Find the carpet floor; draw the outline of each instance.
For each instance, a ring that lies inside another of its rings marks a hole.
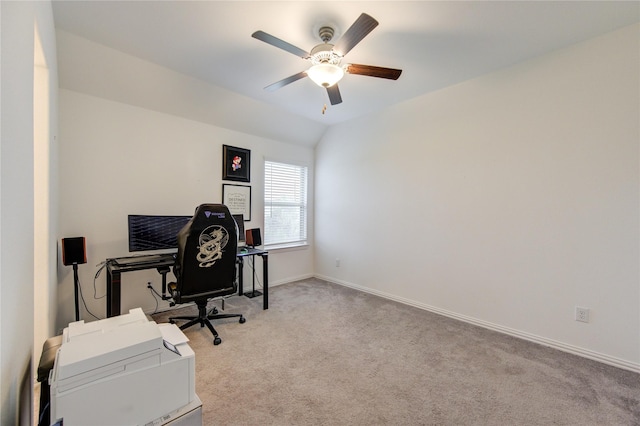
[[[204,425],[570,425],[640,425],[640,375],[566,353],[318,279],[310,279],[273,287],[270,291],[270,309],[262,311],[262,298],[231,297],[225,301],[225,312],[246,314],[247,323],[239,324],[237,319],[219,320],[214,323],[223,343],[215,347],[209,330],[196,326],[184,330],[196,355],[196,392],[202,401]],[[190,307],[153,315],[156,322],[166,322],[169,316],[197,311]]]

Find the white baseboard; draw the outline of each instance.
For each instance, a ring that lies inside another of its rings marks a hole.
[[[340,280],[331,277],[315,274],[316,278],[351,288],[431,312],[505,334],[566,352],[616,367],[638,373],[640,373],[640,364],[628,361],[608,355],[597,352],[525,332],[474,318],[397,296],[357,285],[349,282]]]

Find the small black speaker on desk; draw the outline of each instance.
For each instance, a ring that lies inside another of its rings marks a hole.
[[[255,247],[256,246],[262,245],[260,230],[259,228],[254,228],[256,229],[250,229],[246,230],[246,235],[245,242],[247,246]]]
[[[78,264],[84,264],[87,262],[86,253],[86,242],[84,237],[75,237],[73,238],[63,238],[61,242],[62,250],[62,260],[64,265],[67,266],[72,265],[74,274],[74,289],[75,311],[75,318],[78,322],[80,318],[79,311],[79,301],[78,297],[79,291]]]
[[[84,264],[87,262],[86,253],[86,243],[84,237],[76,237],[72,238],[62,238],[62,258],[64,266],[69,266],[75,264]]]

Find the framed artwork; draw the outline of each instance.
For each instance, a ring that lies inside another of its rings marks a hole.
[[[250,182],[250,150],[246,149],[223,145],[223,173],[222,180],[228,180],[246,182]]]
[[[227,206],[232,215],[238,214],[242,214],[245,221],[251,221],[251,187],[249,186],[227,184],[223,184],[222,192],[223,194],[223,204]]]

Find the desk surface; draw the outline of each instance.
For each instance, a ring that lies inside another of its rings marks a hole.
[[[239,247],[237,252],[237,256],[240,257],[250,256],[257,255],[261,256],[269,253],[268,252],[268,251],[251,247]]]
[[[162,254],[150,254],[138,255],[107,259],[107,263],[111,269],[117,269],[123,272],[144,269],[149,269],[159,267],[172,266],[174,265],[177,253],[166,253]],[[239,247],[237,251],[237,257],[255,256],[256,255],[261,256],[268,255],[268,251],[251,247]]]

